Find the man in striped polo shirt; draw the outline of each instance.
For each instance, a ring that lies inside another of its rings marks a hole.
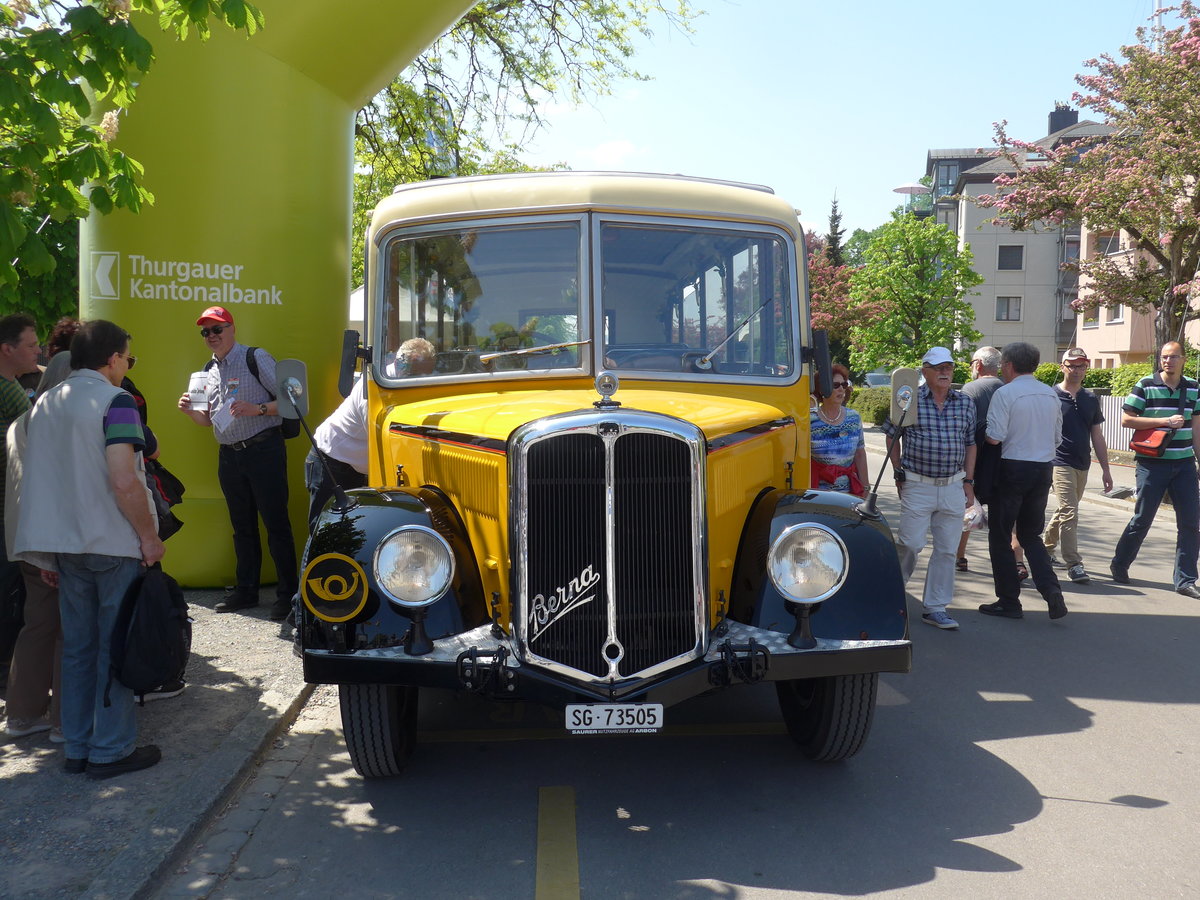
[[[1184,356],[1180,342],[1167,342],[1161,349],[1158,373],[1141,379],[1134,387],[1122,407],[1121,426],[1135,430],[1164,427],[1176,429],[1163,457],[1155,458],[1138,455],[1136,474],[1137,500],[1134,513],[1118,541],[1110,567],[1114,582],[1129,584],[1128,569],[1136,557],[1165,493],[1170,490],[1177,526],[1174,584],[1176,592],[1200,600],[1200,590],[1196,586],[1198,553],[1200,549],[1200,493],[1198,489],[1196,460],[1200,430],[1195,427],[1195,417],[1200,415],[1200,385],[1182,374]]]

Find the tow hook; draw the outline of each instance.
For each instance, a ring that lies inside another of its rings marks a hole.
[[[456,662],[458,679],[465,689],[480,694],[496,694],[515,691],[516,673],[504,664],[510,652],[502,646],[493,651],[481,651],[475,646],[459,654]]]
[[[721,660],[710,667],[709,672],[710,683],[718,687],[728,686],[736,680],[745,683],[756,683],[762,680],[769,668],[770,651],[752,638],[748,644],[736,645],[727,640],[720,645]]]

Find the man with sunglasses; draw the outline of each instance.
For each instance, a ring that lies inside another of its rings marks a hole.
[[[128,352],[130,335],[112,322],[96,320],[82,324],[70,345],[71,372],[63,382],[46,392],[26,417],[13,548],[15,557],[54,574],[47,581],[57,581],[62,628],[61,721],[66,753],[64,771],[102,779],[146,768],[161,760],[157,746],[136,747],[137,726],[133,691],[108,677],[112,635],[123,597],[145,568],[160,561],[165,555],[143,466],[144,435],[134,398],[119,386],[135,360]]]
[[[1173,579],[1176,592],[1193,599],[1200,599],[1200,591],[1197,587],[1197,560],[1200,549],[1200,494],[1197,483],[1197,455],[1200,450],[1200,431],[1194,419],[1200,415],[1200,384],[1183,375],[1183,351],[1180,343],[1173,341],[1163,344],[1159,357],[1159,371],[1140,380],[1132,389],[1122,407],[1121,426],[1136,430],[1166,427],[1174,431],[1162,458],[1137,455],[1136,483],[1137,497],[1134,513],[1118,541],[1110,567],[1114,582],[1129,584],[1128,569],[1135,559],[1164,495],[1169,491],[1176,517],[1177,535]]]
[[[249,362],[250,348],[237,342],[233,316],[224,307],[214,306],[205,310],[197,320],[201,336],[212,354],[206,387],[208,410],[192,410],[189,392],[179,399],[178,407],[199,425],[212,428],[219,444],[218,477],[230,516],[236,560],[236,584],[232,594],[214,606],[217,613],[257,607],[262,557],[258,521],[260,515],[267,532],[267,544],[278,575],[276,598],[270,609],[271,620],[279,621],[288,617],[298,586],[297,558],[289,516],[286,449],[275,397],[277,390],[274,358],[264,350],[255,348],[256,376]]]
[[[1063,418],[1062,435],[1053,463],[1052,490],[1058,505],[1043,534],[1043,541],[1053,565],[1066,567],[1068,577],[1076,584],[1087,584],[1090,580],[1078,550],[1077,529],[1079,506],[1087,482],[1093,449],[1101,467],[1104,490],[1111,491],[1113,483],[1102,426],[1104,420],[1099,399],[1082,385],[1089,363],[1088,355],[1082,348],[1070,348],[1063,354],[1061,362],[1063,381],[1054,388],[1060,401]],[[1054,549],[1061,544],[1062,562],[1053,556]]]

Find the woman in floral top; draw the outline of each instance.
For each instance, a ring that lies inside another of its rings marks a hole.
[[[832,366],[832,393],[827,397],[822,395],[818,386],[815,391],[819,403],[810,415],[812,476],[811,485],[815,489],[841,491],[863,496],[868,479],[865,448],[861,418],[856,411],[846,406],[850,394],[849,371],[839,363]]]

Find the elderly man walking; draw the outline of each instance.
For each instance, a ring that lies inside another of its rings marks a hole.
[[[134,398],[118,386],[136,360],[128,353],[130,336],[111,321],[96,320],[83,324],[71,342],[71,376],[45,394],[29,414],[13,555],[40,568],[57,572],[63,639],[61,722],[66,748],[65,771],[103,779],[152,766],[161,759],[157,746],[135,747],[137,730],[133,692],[114,680],[107,690],[112,634],[122,599],[145,567],[160,561],[164,553],[141,458],[144,436]]]
[[[1035,585],[1048,604],[1050,617],[1055,620],[1068,614],[1062,593],[1041,536],[1045,523],[1045,511],[1052,478],[1053,461],[1062,437],[1062,411],[1055,390],[1032,376],[1041,358],[1037,347],[1025,342],[1014,342],[1003,346],[1001,358],[1001,374],[1006,383],[992,397],[988,415],[987,442],[1003,445],[996,482],[990,507],[989,543],[997,601],[978,607],[984,614],[1015,619],[1023,618],[1019,577],[1011,541],[1014,527],[1020,546],[1024,549]]]
[[[1053,465],[1052,488],[1058,505],[1043,535],[1044,546],[1050,554],[1061,544],[1063,564],[1071,581],[1078,584],[1085,584],[1091,581],[1078,550],[1077,533],[1079,506],[1087,481],[1093,450],[1101,468],[1104,491],[1111,491],[1113,483],[1102,426],[1104,419],[1099,398],[1082,386],[1089,362],[1086,352],[1079,348],[1071,348],[1064,352],[1061,363],[1063,381],[1054,389],[1060,401],[1062,414],[1062,441],[1058,447]],[[1052,555],[1051,564],[1059,562]]]
[[[934,541],[924,587],[922,621],[941,629],[958,629],[958,623],[945,612],[953,596],[956,548],[962,531],[965,507],[974,503],[975,431],[975,402],[952,388],[954,367],[952,356],[945,347],[932,347],[921,360],[925,383],[918,388],[918,424],[905,429],[899,441],[888,446],[902,505],[898,533],[898,549],[905,582],[911,575],[930,531]],[[899,429],[888,421],[882,428],[889,437],[895,437]]]
[[[1135,385],[1123,404],[1121,425],[1135,430],[1166,427],[1175,431],[1161,459],[1138,455],[1136,474],[1137,499],[1134,513],[1118,541],[1110,567],[1114,582],[1129,584],[1128,569],[1136,557],[1165,493],[1170,491],[1177,527],[1176,552],[1173,577],[1176,592],[1200,600],[1200,589],[1196,588],[1198,552],[1200,548],[1200,497],[1198,493],[1196,460],[1200,447],[1200,431],[1194,419],[1200,415],[1200,384],[1182,375],[1183,351],[1179,342],[1168,342],[1161,347],[1159,372],[1142,379]]]

